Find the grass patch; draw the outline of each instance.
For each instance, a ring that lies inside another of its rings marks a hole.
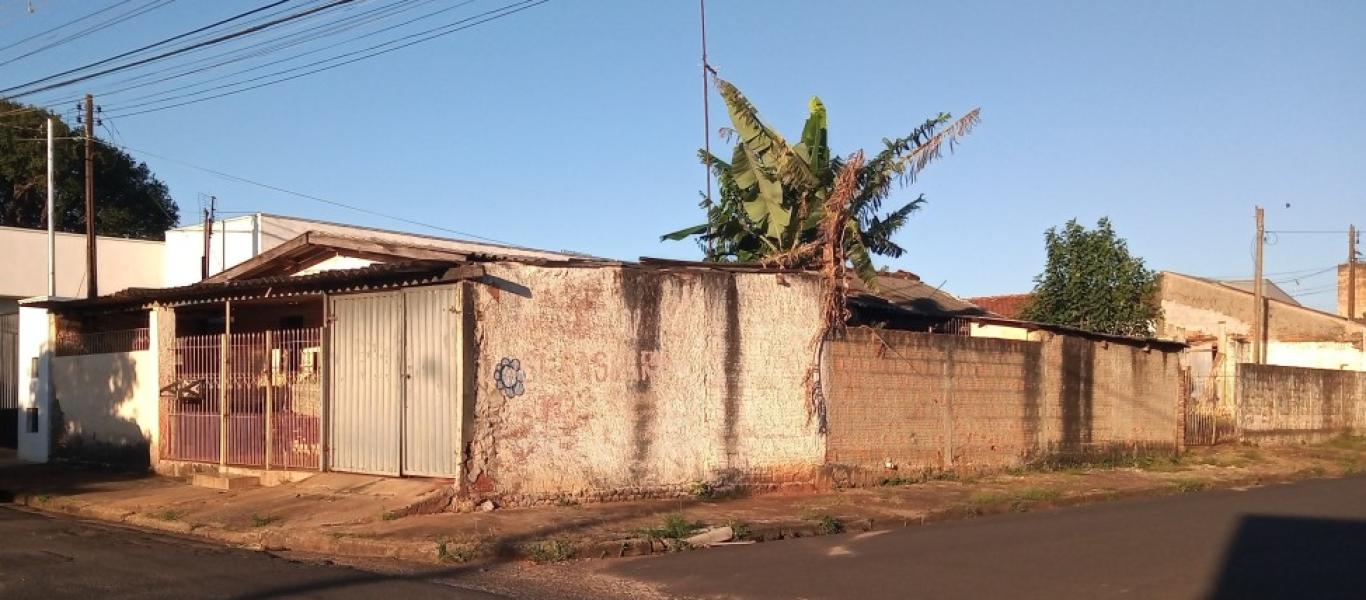
[[[753,532],[750,524],[744,521],[732,519],[724,525],[731,528],[734,540],[744,540],[749,539]]]
[[[969,497],[968,504],[971,511],[980,514],[985,508],[1006,505],[1013,512],[1026,512],[1037,504],[1054,500],[1061,496],[1062,492],[1056,488],[1038,487],[1029,487],[1018,490],[1007,492],[978,492]]]
[[[184,512],[167,508],[166,510],[156,511],[148,514],[153,518],[163,521],[177,521],[184,516]]]
[[[263,515],[255,513],[251,515],[251,523],[252,527],[265,527],[277,522],[280,520],[280,516],[270,515]]]
[[[50,502],[52,498],[49,494],[44,494],[43,495],[39,495],[36,499],[38,503],[42,504],[46,504]]]
[[[436,540],[436,551],[438,560],[442,562],[449,562],[466,563],[480,557],[481,553],[487,547],[482,543],[457,543],[445,538]]]
[[[1207,482],[1189,479],[1174,481],[1173,486],[1179,493],[1190,493],[1208,490],[1211,486]]]
[[[642,530],[642,534],[652,539],[669,540],[681,540],[690,536],[702,527],[701,523],[689,521],[680,513],[672,513],[665,517],[660,527]]]
[[[926,469],[918,474],[899,474],[884,478],[879,483],[880,486],[886,487],[910,485],[934,481],[961,481],[960,475],[952,471],[933,469]]]
[[[558,562],[563,562],[573,558],[574,554],[574,549],[568,541],[561,539],[553,539],[529,543],[523,546],[522,550],[529,559],[539,564]]]
[[[808,520],[816,521],[816,533],[819,535],[830,535],[840,533],[845,530],[843,524],[837,519],[831,515],[827,514],[819,514],[808,517]]]

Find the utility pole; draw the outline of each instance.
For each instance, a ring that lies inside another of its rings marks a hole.
[[[84,121],[85,143],[85,207],[87,259],[87,298],[93,298],[98,296],[98,283],[95,224],[93,154],[93,143],[95,119],[93,96],[87,93],[85,97]]]
[[[1356,310],[1356,294],[1357,288],[1356,269],[1357,257],[1356,242],[1357,232],[1354,225],[1349,225],[1349,242],[1348,247],[1349,251],[1347,275],[1347,318],[1354,320],[1358,318],[1358,314]]]
[[[204,210],[203,239],[202,275],[201,279],[207,279],[210,275],[210,264],[211,240],[216,207],[215,208],[216,196],[209,196],[209,207]]]
[[[708,71],[710,67],[708,63],[706,28],[705,0],[699,0],[701,40],[701,51],[702,67],[701,72],[703,87],[704,149],[708,158],[704,162],[704,170],[706,177],[707,229],[707,245],[709,255],[714,247],[714,241],[711,236],[712,186],[712,167],[710,160],[709,86]]]
[[[1254,320],[1252,331],[1254,336],[1253,357],[1253,362],[1257,364],[1263,364],[1265,359],[1263,341],[1266,334],[1264,330],[1265,308],[1263,293],[1263,255],[1265,235],[1264,218],[1264,212],[1262,206],[1256,206],[1255,211],[1256,228],[1254,282]]]
[[[56,297],[55,250],[55,245],[54,154],[54,134],[53,130],[54,118],[48,117],[46,123],[47,158],[46,173],[47,198],[46,199],[48,250],[47,264],[48,270],[48,279],[47,296]]]

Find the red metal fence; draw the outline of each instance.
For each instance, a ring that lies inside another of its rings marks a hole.
[[[319,468],[320,411],[321,407],[320,359],[321,329],[309,328],[221,335],[177,337],[174,393],[162,396],[162,456],[168,459],[253,467],[309,469]]]

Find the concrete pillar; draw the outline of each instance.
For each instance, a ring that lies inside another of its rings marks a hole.
[[[19,336],[18,353],[19,420],[18,455],[20,459],[32,462],[47,462],[49,458],[52,433],[50,429],[52,414],[51,404],[53,389],[51,379],[51,367],[54,348],[54,318],[47,309],[21,306],[19,310]]]
[[[154,307],[149,314],[149,350],[156,363],[156,373],[158,406],[150,414],[140,417],[144,427],[150,431],[149,440],[149,464],[154,470],[159,466],[160,442],[162,431],[160,402],[166,395],[175,393],[165,391],[175,383],[175,348],[176,326],[174,309],[164,307]]]

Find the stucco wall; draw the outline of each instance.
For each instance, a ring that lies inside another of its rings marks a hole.
[[[895,477],[918,477],[929,471],[998,469],[1040,461],[1067,461],[1141,452],[1171,453],[1177,446],[1177,407],[1180,388],[1178,354],[1064,336],[1048,336],[1036,342],[880,330],[856,329],[831,342],[827,353],[828,455],[831,472],[837,483],[862,484]]]
[[[1254,305],[1252,296],[1246,292],[1172,273],[1163,273],[1160,282],[1160,303],[1164,313],[1159,323],[1159,337],[1188,339],[1193,337],[1218,336],[1222,327],[1229,335],[1251,336]],[[1272,340],[1291,341],[1359,341],[1366,326],[1354,324],[1332,315],[1276,301],[1267,301],[1268,338]]]
[[[1366,428],[1366,373],[1263,365],[1243,364],[1238,366],[1238,408],[1239,430],[1244,441],[1268,444],[1314,441],[1349,433],[1361,434]]]
[[[667,272],[640,268],[550,268],[514,265],[489,265],[498,287],[477,286],[475,433],[466,472],[473,493],[498,496],[511,503],[532,503],[563,495],[605,500],[688,492],[698,481],[716,485],[776,486],[813,483],[823,458],[823,444],[803,386],[819,329],[819,284],[811,278],[696,270]],[[511,395],[500,390],[495,375],[501,364]]]
[[[1362,352],[1362,343],[1342,342],[1285,342],[1273,341],[1267,343],[1267,364],[1320,369],[1366,371],[1366,352]]]
[[[52,368],[55,402],[52,408],[54,432],[53,456],[59,459],[85,461],[140,467],[148,467],[157,427],[158,397],[156,353],[145,351],[53,357]]]
[[[47,262],[48,248],[46,231],[11,227],[0,227],[0,280],[0,296],[22,298],[48,295]],[[158,241],[97,237],[99,288],[100,294],[107,294],[131,287],[159,287],[163,284],[162,271],[163,243]],[[63,297],[82,297],[86,295],[85,260],[85,236],[58,232],[55,236],[56,260],[56,295]]]

